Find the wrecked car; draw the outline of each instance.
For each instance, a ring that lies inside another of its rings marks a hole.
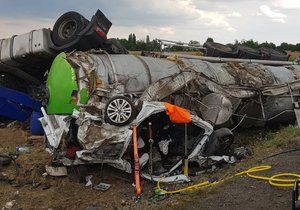
[[[142,170],[142,176],[149,179],[158,180],[158,177],[175,175],[176,181],[188,181],[188,178],[184,176],[176,176],[181,174],[180,166],[184,155],[184,141],[186,132],[188,141],[187,145],[188,158],[191,162],[198,163],[200,167],[205,161],[206,163],[208,155],[211,160],[230,162],[235,160],[228,156],[224,156],[233,142],[233,134],[229,129],[225,128],[214,131],[212,125],[202,119],[196,115],[187,110],[171,104],[163,102],[144,102],[141,109],[138,114],[134,119],[134,123],[138,126],[138,145],[140,156],[140,163]],[[41,120],[43,126],[48,140],[47,150],[54,155],[54,162],[63,164],[67,166],[89,163],[105,163],[129,173],[133,172],[131,143],[132,137],[132,130],[130,124],[121,126],[117,126],[106,123],[100,115],[92,114],[88,113],[86,109],[82,107],[78,110],[74,110],[72,116],[52,115],[47,115],[44,110],[44,116]],[[218,154],[221,157],[213,157]],[[187,129],[185,129],[185,124],[187,124]],[[116,100],[120,99],[117,95]]]

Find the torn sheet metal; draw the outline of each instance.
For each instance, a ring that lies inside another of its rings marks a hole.
[[[67,134],[69,130],[70,122],[70,116],[51,115],[47,115],[44,109],[42,107],[43,116],[45,117],[40,118],[40,120],[48,140],[49,144],[55,149],[57,149],[60,144],[62,140],[63,136]]]
[[[202,103],[206,106],[201,106],[200,110],[203,117],[205,119],[214,124],[220,125],[228,121],[232,115],[232,113],[233,107],[231,102],[228,98],[223,95],[214,93],[212,93],[207,95],[202,99]]]
[[[290,92],[290,90],[294,91],[296,90],[300,90],[300,80],[296,80],[288,83],[275,85],[271,86],[266,86],[262,88],[262,94],[266,96],[277,96],[285,94]]]
[[[213,165],[217,163],[224,162],[229,163],[231,164],[236,162],[236,158],[234,156],[230,156],[225,155],[221,156],[209,156],[207,157],[199,156],[193,160],[199,164],[199,166],[209,166]]]
[[[166,111],[166,108],[162,102],[148,102],[144,101],[143,104],[142,110],[140,111],[135,120],[135,123],[138,125],[150,116],[154,114]],[[213,127],[208,122],[204,121],[200,118],[197,116],[193,114],[191,114],[192,122],[193,123],[199,127],[204,129],[206,135],[210,135],[213,131]]]
[[[189,83],[195,79],[196,79],[196,75],[194,73],[190,72],[181,72],[183,73],[176,74],[169,77],[166,77],[153,84],[145,90],[143,94],[140,98],[141,101],[159,101],[179,90],[186,86]]]
[[[185,175],[182,174],[178,175],[170,176],[166,177],[158,176],[150,176],[149,174],[143,173],[142,172],[141,176],[149,180],[152,180],[156,182],[160,181],[162,183],[182,183],[189,182],[191,181],[189,177]]]
[[[46,173],[50,175],[51,176],[59,177],[62,176],[67,176],[68,174],[67,172],[67,168],[65,167],[54,167],[46,165],[45,167]]]

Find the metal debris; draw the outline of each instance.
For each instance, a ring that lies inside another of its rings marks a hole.
[[[66,167],[54,167],[46,165],[45,167],[47,174],[50,174],[48,175],[58,177],[61,176],[66,176],[68,175]]]
[[[111,184],[103,183],[99,183],[99,184],[94,186],[93,189],[99,190],[102,191],[107,191],[110,187],[111,189]]]

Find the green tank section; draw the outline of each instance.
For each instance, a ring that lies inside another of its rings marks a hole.
[[[78,89],[75,72],[71,65],[70,65],[66,59],[66,53],[60,53],[54,60],[50,69],[46,84],[49,92],[49,101],[47,107],[47,114],[72,114],[73,110],[78,108],[77,104],[75,99],[74,101],[72,96],[77,97]],[[83,93],[85,99],[87,93]],[[81,101],[86,103],[86,100]]]

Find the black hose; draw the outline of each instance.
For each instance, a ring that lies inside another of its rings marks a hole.
[[[288,150],[278,153],[268,156],[260,160],[261,161],[271,158],[277,156],[284,154],[290,153],[293,152],[300,151],[300,146],[299,148],[295,148],[295,149]]]

